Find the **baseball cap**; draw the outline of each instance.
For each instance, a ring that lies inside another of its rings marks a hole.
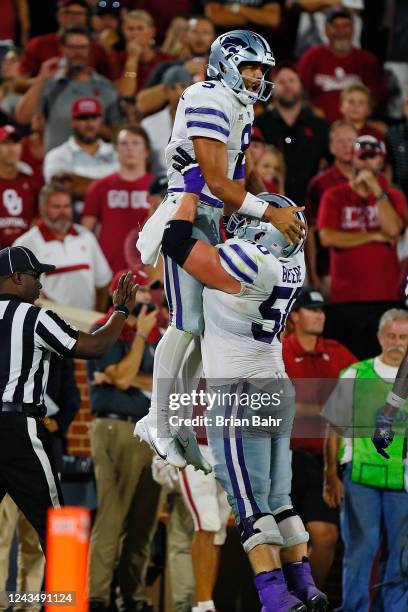
[[[13,126],[9,124],[5,125],[0,127],[0,142],[4,142],[9,139],[14,141],[15,142],[19,142],[23,137],[23,135]]]
[[[346,18],[352,20],[352,15],[351,13],[346,7],[342,6],[337,6],[330,8],[326,11],[325,16],[326,14],[326,23],[330,23],[337,18],[341,17],[342,18]]]
[[[55,270],[55,266],[47,264],[40,263],[30,249],[20,246],[12,246],[0,250],[0,276],[10,276],[16,272],[25,272],[34,271],[40,273],[49,272]]]
[[[301,308],[311,309],[316,308],[324,308],[325,302],[323,295],[319,291],[311,289],[302,289],[297,298],[293,307],[293,310],[298,310]]]
[[[370,135],[362,135],[357,138],[354,145],[354,152],[356,156],[360,158],[367,153],[376,154],[384,156],[386,155],[386,152],[384,143],[376,138]]]
[[[73,119],[88,116],[102,116],[102,110],[100,102],[96,99],[92,98],[78,98],[73,104],[71,108],[71,116]]]
[[[163,197],[167,192],[168,186],[168,182],[167,175],[156,176],[152,181],[149,186],[149,195],[159,195]]]
[[[251,129],[251,141],[260,142],[265,143],[265,139],[260,129],[254,126]]]
[[[146,287],[150,289],[155,289],[162,288],[162,284],[160,280],[152,281],[148,276],[143,270],[131,270],[135,278],[137,284],[142,287]],[[110,285],[110,293],[112,294],[117,288],[121,275],[128,272],[128,269],[122,269],[115,273]]]
[[[164,74],[162,79],[162,83],[169,86],[181,83],[193,83],[193,76],[186,69],[181,66],[177,65],[178,66],[173,66],[167,69]]]

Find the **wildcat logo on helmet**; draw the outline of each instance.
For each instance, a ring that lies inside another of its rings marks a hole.
[[[248,46],[245,41],[239,38],[226,35],[222,41],[223,48],[228,51],[232,54],[235,54],[244,49],[248,49]]]

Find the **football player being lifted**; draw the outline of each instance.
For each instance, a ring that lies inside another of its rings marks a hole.
[[[275,208],[262,199],[246,191],[244,187],[246,159],[245,152],[250,143],[254,102],[268,100],[273,88],[269,75],[275,64],[269,45],[260,35],[249,31],[237,30],[222,35],[215,40],[211,47],[208,69],[209,80],[191,85],[182,94],[177,110],[171,138],[166,150],[169,184],[168,195],[142,229],[137,244],[144,263],[155,263],[160,252],[164,227],[179,205],[185,186],[177,161],[188,164],[190,160],[198,163],[188,175],[187,190],[197,193],[197,184],[204,180],[193,228],[193,237],[211,245],[220,244],[220,225],[222,214],[236,212],[257,219],[263,219],[273,224],[292,243],[303,237],[304,224],[295,213],[303,208]],[[205,461],[191,454],[198,446],[187,439],[193,432],[172,432],[169,423],[169,397],[173,390],[175,381],[183,364],[182,381],[198,381],[201,361],[199,338],[203,331],[202,283],[187,272],[170,257],[164,254],[165,288],[170,310],[170,324],[156,350],[155,356],[150,414],[138,422],[135,433],[147,442],[160,456],[178,467],[184,467],[187,461],[203,469],[210,469]]]
[[[201,342],[205,377],[214,401],[206,424],[207,436],[214,459],[215,475],[225,490],[241,533],[241,540],[253,568],[263,612],[299,612],[328,610],[328,598],[315,587],[307,557],[308,532],[291,504],[291,480],[290,437],[295,410],[294,389],[285,372],[280,334],[305,277],[303,241],[290,244],[282,233],[269,223],[249,220],[239,215],[233,215],[229,221],[230,229],[235,229],[235,237],[216,247],[194,237],[194,221],[200,192],[199,185],[195,195],[185,192],[180,207],[166,227],[162,245],[163,253],[203,285],[203,310],[205,327]],[[304,216],[287,197],[271,194],[260,194],[264,201],[280,210],[293,210],[304,228],[306,222]],[[195,168],[192,164],[183,169],[187,186]]]

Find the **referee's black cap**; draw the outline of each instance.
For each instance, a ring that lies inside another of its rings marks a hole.
[[[38,273],[43,273],[55,270],[55,266],[47,264],[40,263],[30,249],[20,246],[12,246],[0,250],[0,276],[10,276],[16,272],[25,272],[34,271]]]

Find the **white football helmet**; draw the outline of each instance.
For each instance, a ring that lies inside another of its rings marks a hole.
[[[217,78],[236,95],[243,105],[252,104],[258,101],[267,101],[271,95],[274,85],[272,81],[268,80],[269,74],[275,65],[275,61],[271,50],[266,40],[255,32],[243,30],[234,30],[221,35],[211,44],[207,73],[210,78]],[[243,78],[239,70],[239,65],[246,64],[260,64],[263,70],[263,77],[259,79],[250,79],[260,83],[258,92],[246,90]]]
[[[255,219],[250,219],[239,214],[235,213],[230,218],[226,227],[228,233],[233,233],[235,237],[263,245],[268,251],[276,257],[285,259],[290,258],[303,249],[307,234],[306,230],[304,237],[297,243],[289,244],[283,234],[276,228],[271,223]],[[269,204],[278,208],[294,207],[298,206],[294,202],[285,196],[277,194],[271,194],[266,192],[258,194],[259,198],[265,200]],[[305,216],[302,212],[295,212],[295,216],[304,223],[307,224]]]

